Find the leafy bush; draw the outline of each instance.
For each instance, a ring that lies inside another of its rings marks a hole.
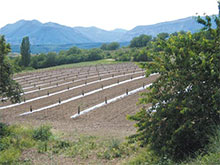
[[[159,157],[157,156],[153,153],[147,148],[141,148],[136,155],[131,158],[131,160],[130,160],[125,164],[132,165],[175,165],[175,163],[168,159],[166,158],[168,157]]]
[[[19,158],[21,153],[19,152],[21,151],[13,147],[12,147],[8,149],[0,152],[0,164],[6,165],[15,164],[17,162]]]
[[[9,126],[1,123],[0,126],[0,130],[1,134],[0,139],[0,164],[15,164],[19,162],[19,159],[21,154],[24,149],[27,149],[34,146],[35,145],[35,141],[32,138],[32,130],[30,129],[24,128],[20,126],[15,125],[13,126]]]
[[[71,147],[71,143],[69,141],[65,141],[61,140],[62,141],[56,141],[55,145],[53,145],[52,150],[52,152],[58,154],[58,153],[63,151],[64,150],[65,150],[70,147]]]
[[[129,155],[130,151],[130,148],[125,144],[127,143],[122,143],[120,140],[116,139],[110,139],[112,140],[108,141],[107,142],[103,148],[103,150],[97,153],[97,155],[99,158],[106,159],[110,160],[115,158],[119,158],[126,155]]]
[[[9,127],[5,124],[4,123],[0,123],[0,138],[5,137],[3,136],[8,136],[10,133],[7,128]]]
[[[141,142],[141,146],[148,146],[159,156],[168,158],[178,162],[188,157],[193,157],[196,152],[200,151],[204,151],[206,146],[210,143],[210,138],[214,135],[217,125],[220,125],[219,111],[220,107],[220,68],[220,17],[214,17],[218,29],[212,29],[211,18],[207,15],[205,20],[198,18],[198,22],[204,25],[203,31],[193,34],[189,33],[185,34],[180,33],[176,36],[172,36],[167,40],[158,39],[157,44],[161,51],[153,56],[154,61],[143,65],[147,70],[148,74],[153,73],[159,73],[160,77],[156,80],[150,88],[150,92],[142,95],[141,104],[147,104],[151,103],[152,107],[149,109],[142,108],[136,115],[129,117],[137,122],[138,131],[136,135],[132,136]]]
[[[51,127],[46,125],[44,125],[40,126],[41,127],[35,129],[33,132],[33,138],[36,140],[44,141],[48,141],[51,136],[52,136]]]

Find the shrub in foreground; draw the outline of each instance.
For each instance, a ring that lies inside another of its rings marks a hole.
[[[40,126],[41,127],[35,129],[33,132],[33,138],[36,140],[44,141],[48,141],[51,136],[52,136],[51,127],[46,125],[44,125]]]
[[[134,116],[130,116],[130,119],[137,121],[138,133],[132,137],[141,142],[141,146],[149,146],[151,150],[161,157],[167,157],[177,162],[185,159],[189,157],[193,157],[196,152],[204,151],[206,146],[210,143],[210,138],[215,134],[216,126],[220,125],[219,111],[220,107],[220,51],[220,16],[213,17],[218,28],[213,29],[211,23],[211,18],[207,15],[204,21],[199,16],[197,21],[205,26],[201,32],[193,34],[189,33],[185,34],[180,33],[176,36],[172,36],[167,40],[158,40],[157,44],[161,51],[153,56],[154,61],[142,66],[146,68],[149,73],[159,73],[160,77],[156,80],[150,88],[150,93],[144,93],[140,103],[145,104],[151,103],[152,107],[148,110],[144,108]]]

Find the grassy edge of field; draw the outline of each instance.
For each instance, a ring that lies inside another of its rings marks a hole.
[[[123,138],[111,137],[88,135],[75,133],[70,135],[60,132],[56,130],[52,130],[50,126],[46,125],[41,126],[36,128],[19,125],[11,125],[11,126],[0,123],[0,164],[24,164],[22,165],[34,164],[61,163],[67,160],[68,162],[77,163],[77,164],[82,162],[94,164],[98,163],[102,164],[109,163],[113,164],[120,163],[124,159],[134,152],[137,148],[136,146],[130,147]]]
[[[19,125],[14,125],[10,126],[0,123],[0,164],[15,164],[26,165],[33,164],[61,163],[66,162],[81,164],[79,163],[94,164],[119,164],[140,165],[145,164],[154,165],[172,165],[177,164],[164,157],[160,158],[146,148],[141,148],[135,143],[129,143],[123,138],[99,136],[88,135],[75,133],[67,135],[67,134],[60,132],[56,130],[52,130],[50,126],[44,125],[36,128]],[[178,164],[183,165],[202,165],[211,164],[213,165],[220,164],[220,130],[213,140],[213,143],[207,147],[207,152],[201,155],[197,155],[197,157]]]

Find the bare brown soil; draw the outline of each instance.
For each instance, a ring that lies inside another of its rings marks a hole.
[[[106,96],[108,100],[126,92],[126,89],[131,90],[141,87],[143,83],[148,84],[153,82],[159,76],[153,76],[136,80],[122,84],[116,86],[108,89],[104,89],[99,92],[81,98],[49,109],[23,116],[19,116],[19,114],[29,111],[31,105],[33,110],[56,103],[60,100],[65,100],[75,96],[81,95],[83,90],[86,93],[98,89],[102,86],[106,86],[132,78],[129,76],[124,76],[119,78],[113,78],[109,80],[98,82],[94,84],[88,85],[53,96],[20,105],[15,107],[4,109],[0,111],[1,116],[0,120],[7,123],[20,123],[37,126],[43,124],[50,124],[55,129],[66,132],[71,132],[77,130],[77,132],[104,135],[115,135],[123,137],[134,133],[135,129],[133,126],[134,123],[126,119],[126,115],[136,113],[139,109],[139,105],[135,105],[140,97],[138,93],[127,97],[110,104],[108,104],[89,113],[74,119],[69,118],[78,111],[78,107],[79,105],[81,110],[91,107],[104,101]],[[87,67],[78,68],[73,72],[71,69],[67,70],[48,71],[44,73],[38,73],[22,75],[27,77],[19,79],[20,83],[24,79],[31,81],[35,80],[37,83],[38,77],[44,77],[48,79],[48,75],[58,74],[61,76],[67,75],[70,73],[80,73],[80,71],[84,73],[88,72],[89,70],[93,72],[98,70],[97,68]],[[99,70],[105,71],[110,74],[101,78],[111,77],[113,72],[120,71],[114,76],[123,74],[124,70],[129,70],[129,68],[133,68],[132,74],[137,69],[134,64],[121,64],[116,66],[112,65],[99,67]],[[85,83],[85,81],[83,80],[68,85],[60,86],[50,89],[50,93],[65,89]],[[26,100],[47,94],[48,90],[44,90],[25,95]],[[135,73],[131,76],[134,78],[142,75],[142,73]],[[87,83],[93,81],[100,79],[98,78],[92,78],[87,80]],[[79,75],[77,79],[81,79]],[[1,105],[5,105],[6,103]]]
[[[132,90],[140,87],[144,84],[149,84],[156,80],[159,77],[157,75],[128,82],[124,84],[120,84],[114,87],[108,89],[104,89],[99,92],[81,98],[61,105],[25,116],[19,116],[19,114],[29,111],[31,105],[34,110],[52,104],[57,103],[59,99],[62,101],[82,94],[82,90],[86,93],[93,90],[99,89],[102,85],[105,86],[126,80],[131,78],[131,75],[118,78],[112,78],[112,79],[81,87],[76,89],[35,101],[11,108],[0,110],[0,122],[4,122],[10,124],[16,124],[29,125],[35,127],[45,124],[51,125],[54,132],[61,132],[65,133],[65,138],[72,139],[73,135],[80,134],[93,135],[106,138],[115,137],[123,139],[127,136],[134,134],[137,130],[134,126],[134,122],[127,120],[127,115],[132,115],[139,111],[141,105],[137,105],[138,100],[141,92],[131,95],[117,101],[96,109],[90,112],[73,119],[69,118],[78,111],[78,106],[80,106],[81,110],[91,107],[104,101],[106,96],[109,100],[110,99],[125,93],[127,89]],[[54,71],[49,71],[19,75],[28,77],[19,79],[19,82],[26,87],[31,86],[35,83],[38,84],[53,81],[51,84],[55,84],[61,80],[60,82],[69,81],[70,75],[79,74],[78,76],[74,78],[75,81],[70,84],[61,86],[54,87],[49,90],[50,93],[55,92],[85,83],[85,80],[75,82],[76,80],[81,78],[86,75],[89,77],[88,70],[90,70],[93,75],[98,74],[97,69],[98,68],[100,72],[106,71],[109,75],[102,76],[102,78],[111,77],[113,72],[121,71],[113,75],[122,75],[130,70],[130,74],[137,70],[134,64],[122,64],[117,66],[111,65],[94,68],[90,67],[76,68],[74,70],[68,69],[62,69]],[[61,155],[52,156],[47,153],[43,154],[38,153],[34,148],[33,150],[24,151],[21,159],[23,160],[28,158],[34,164],[43,164],[46,162],[50,164],[88,164],[87,160],[78,159],[76,158],[74,163],[72,158],[65,157]],[[41,90],[34,93],[25,95],[26,100],[47,94],[48,90]],[[118,160],[113,160],[109,161],[105,160],[100,160],[99,164],[117,164]],[[87,83],[100,79],[97,77],[95,78],[88,78]],[[134,73],[132,76],[133,78],[141,76],[143,73]],[[91,157],[89,161],[92,164],[96,164],[96,159]],[[1,103],[0,106],[9,104],[8,102],[6,103]],[[80,72],[86,74],[80,77]],[[57,79],[52,77],[57,74]],[[37,87],[29,89],[30,90],[37,89]],[[46,85],[41,88],[49,86],[50,85]]]

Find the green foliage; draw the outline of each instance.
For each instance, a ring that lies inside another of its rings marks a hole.
[[[5,137],[3,136],[8,136],[10,133],[7,128],[8,126],[6,124],[2,123],[0,123],[0,138]]]
[[[115,50],[119,49],[120,45],[118,42],[114,42],[107,44],[105,43],[101,45],[100,49],[105,50]]]
[[[38,128],[34,129],[33,134],[33,138],[36,140],[44,141],[48,141],[51,136],[52,136],[51,127],[46,125],[43,125]]]
[[[32,56],[30,66],[36,69],[40,68],[44,68],[61,65],[66,64],[76,63],[80,62],[91,61],[99,60],[104,58],[104,54],[102,50],[97,48],[92,49],[88,50],[83,50],[76,47],[73,47],[66,51],[60,51],[60,53],[58,54],[54,52],[50,52],[47,54],[41,54]],[[18,56],[16,60],[19,61],[19,57]]]
[[[116,139],[111,139],[105,143],[103,149],[97,153],[97,156],[100,158],[109,160],[113,159],[118,158],[129,155],[130,153],[131,152],[129,147],[128,144],[124,143],[123,144],[120,140]]]
[[[79,156],[83,159],[88,158],[90,153],[94,150],[95,150],[97,146],[96,145],[96,137],[92,136],[80,136],[76,141],[72,142],[70,146],[68,144],[63,146],[69,147],[68,148],[70,149],[68,149],[66,154],[71,157],[74,158],[78,156]]]
[[[133,54],[133,61],[139,62],[142,61],[142,62],[145,61],[149,61],[150,60],[147,49],[145,48],[141,48],[143,49],[138,50],[134,53]]]
[[[71,147],[71,143],[69,141],[65,141],[61,140],[59,141],[55,141],[57,142],[53,145],[52,150],[53,153],[56,154],[64,152],[66,149],[67,151],[67,148]]]
[[[22,40],[22,42],[20,48],[20,53],[22,57],[21,60],[21,65],[25,67],[29,66],[31,59],[30,50],[30,46],[29,37],[24,37]]]
[[[48,143],[46,142],[39,142],[37,146],[38,152],[39,153],[44,153],[48,151]]]
[[[21,154],[19,150],[13,147],[12,148],[8,148],[8,149],[1,152],[0,153],[0,164],[5,165],[11,165],[16,163],[16,161],[17,163],[20,156],[20,154]]]
[[[168,38],[169,36],[169,34],[167,33],[159,33],[157,36],[158,39],[164,40]]]
[[[8,59],[6,56],[10,51],[10,45],[6,43],[4,36],[0,36],[0,76],[0,97],[4,98],[8,97],[6,98],[10,99],[13,103],[18,102],[21,100],[21,96],[20,94],[22,91],[20,86],[17,82],[13,80],[12,75],[13,77],[13,68]],[[4,101],[3,99],[0,101]]]
[[[146,45],[152,40],[152,36],[146,35],[142,34],[144,35],[141,35],[138,37],[133,38],[130,42],[130,46],[131,48],[136,47],[136,48],[148,46]]]
[[[218,128],[217,127],[216,134],[211,138],[210,143],[206,148],[205,152],[202,153],[197,155],[195,159],[190,159],[186,161],[181,163],[181,165],[186,165],[184,164],[191,165],[196,165],[194,164],[203,165],[215,165],[220,164],[220,129]]]
[[[147,147],[139,149],[139,151],[125,164],[132,165],[174,165],[176,164],[169,159],[166,158],[168,157],[159,157],[156,155],[150,150]]]
[[[151,59],[149,57],[148,52],[148,48],[146,47],[142,48],[122,48],[114,52],[112,56],[114,56],[112,57],[118,61],[133,61],[137,62],[144,61],[150,61]]]
[[[151,73],[159,73],[160,77],[156,80],[150,88],[150,92],[144,94],[140,102],[144,104],[152,103],[152,107],[147,110],[143,108],[135,115],[130,117],[131,120],[135,120],[138,131],[133,137],[140,141],[142,147],[148,145],[153,152],[162,157],[167,157],[177,162],[186,158],[195,156],[196,152],[203,151],[210,142],[210,137],[214,134],[216,126],[220,124],[219,112],[220,106],[220,58],[220,17],[213,17],[218,28],[212,29],[210,16],[206,16],[205,21],[198,17],[198,22],[204,25],[203,32],[193,34],[189,33],[185,34],[180,33],[176,36],[172,35],[168,40],[158,39],[155,44],[159,47],[160,51],[152,56],[153,62],[147,63],[143,65],[147,70],[147,76]]]
[[[81,53],[81,49],[78,48],[74,46],[75,47],[73,47],[66,51],[66,55],[71,55],[76,54],[74,55],[79,54]],[[63,51],[63,53],[64,53],[64,52]]]
[[[14,164],[18,162],[21,154],[24,149],[27,149],[32,147],[35,145],[35,141],[32,138],[32,130],[24,128],[20,126],[9,126],[1,123],[0,126],[1,130],[0,143],[0,164]]]

